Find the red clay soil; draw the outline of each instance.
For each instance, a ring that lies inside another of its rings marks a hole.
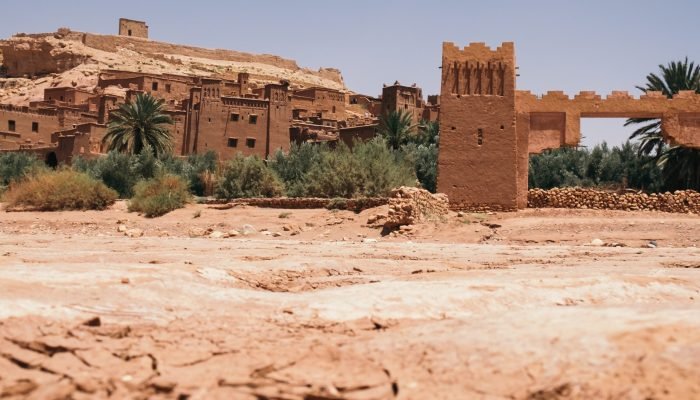
[[[59,399],[127,398],[182,399],[591,399],[700,399],[700,249],[700,217],[686,214],[579,210],[527,210],[515,213],[449,215],[443,222],[422,223],[393,236],[362,225],[387,208],[371,209],[358,214],[346,211],[262,209],[244,206],[220,211],[197,204],[159,218],[146,219],[127,211],[123,202],[103,212],[0,213],[0,398]],[[254,232],[225,238],[233,230]]]

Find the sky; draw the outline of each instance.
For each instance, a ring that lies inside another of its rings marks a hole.
[[[463,46],[471,42],[484,42],[493,47],[505,41],[514,41],[519,75],[516,88],[541,94],[549,90],[562,90],[571,96],[583,90],[594,90],[603,96],[613,90],[626,90],[635,95],[640,93],[634,86],[644,84],[646,75],[658,70],[658,65],[685,58],[700,61],[700,28],[697,19],[700,14],[700,1],[595,0],[461,1],[366,0],[222,1],[191,1],[121,0],[117,2],[73,0],[66,2],[30,0],[4,2],[0,38],[17,33],[53,32],[60,27],[102,34],[116,34],[120,17],[147,21],[151,40],[275,55],[293,59],[304,68],[334,67],[341,70],[347,87],[356,92],[378,96],[384,83],[419,84],[425,95],[438,93],[440,83],[441,43],[447,41]],[[584,119],[582,123],[583,145],[591,146],[604,140],[611,144],[623,143],[632,130],[621,127],[624,120]]]

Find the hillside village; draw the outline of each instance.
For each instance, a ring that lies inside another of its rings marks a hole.
[[[439,96],[429,96],[425,102],[421,89],[414,84],[408,86],[395,82],[382,88],[379,96],[354,93],[346,88],[339,70],[327,68],[315,71],[299,68],[294,61],[268,55],[255,55],[226,50],[212,50],[150,41],[147,23],[121,18],[117,35],[99,35],[62,28],[51,34],[19,34],[0,42],[2,65],[0,83],[0,152],[24,151],[35,154],[52,166],[70,162],[76,156],[90,158],[105,152],[102,143],[110,113],[139,93],[147,93],[166,102],[166,112],[174,122],[169,128],[174,141],[174,153],[183,156],[213,150],[223,160],[238,153],[266,157],[280,149],[287,150],[292,142],[335,143],[341,141],[349,145],[355,140],[364,140],[375,136],[378,120],[382,113],[401,110],[410,112],[414,122],[438,120]]]

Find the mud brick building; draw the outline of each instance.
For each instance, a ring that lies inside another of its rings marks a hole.
[[[148,27],[145,22],[128,19],[124,18],[120,18],[119,23],[119,27],[118,31],[120,36],[127,36],[148,39]]]

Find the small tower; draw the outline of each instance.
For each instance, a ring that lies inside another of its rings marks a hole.
[[[482,43],[473,43],[461,49],[451,43],[443,43],[441,92],[440,97],[440,149],[438,161],[438,191],[447,194],[452,208],[459,209],[476,208],[484,206],[512,211],[518,207],[518,174],[517,161],[518,147],[515,122],[515,60],[513,43],[504,43],[494,51]]]

